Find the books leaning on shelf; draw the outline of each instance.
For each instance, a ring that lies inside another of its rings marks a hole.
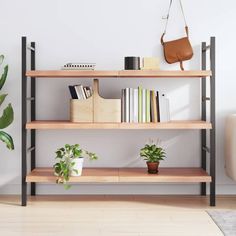
[[[72,99],[79,99],[81,100],[86,99],[92,96],[92,88],[87,86],[82,86],[80,83],[79,85],[75,85],[71,86],[70,84],[69,89],[71,96]]]
[[[135,123],[147,123],[154,122],[152,123],[161,122],[170,122],[170,114],[169,99],[163,94],[159,95],[159,91],[144,89],[141,87],[136,88],[128,88],[122,89],[122,96],[121,100],[122,108],[122,122],[130,123],[134,122]]]

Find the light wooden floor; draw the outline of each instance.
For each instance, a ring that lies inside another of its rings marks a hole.
[[[0,236],[50,236],[54,235],[61,236],[101,236],[164,236],[168,235],[175,236],[190,236],[194,235],[199,236],[214,236],[223,235],[208,215],[205,210],[226,209],[236,209],[236,196],[228,197],[217,197],[217,207],[213,208],[208,206],[208,198],[191,196],[87,196],[37,196],[30,199],[27,207],[23,207],[19,206],[19,197],[13,196],[0,196]]]

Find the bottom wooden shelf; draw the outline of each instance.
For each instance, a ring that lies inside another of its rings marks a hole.
[[[188,183],[211,182],[211,176],[208,175],[207,172],[200,168],[160,168],[159,173],[157,174],[148,174],[146,168],[84,168],[82,176],[78,177],[71,177],[70,180],[71,183],[130,183],[173,183],[177,182],[180,183]],[[32,172],[28,174],[26,178],[26,182],[34,182],[51,183],[55,183],[57,178],[54,174],[52,168],[35,168]]]

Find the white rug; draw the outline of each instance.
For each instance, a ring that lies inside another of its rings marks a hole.
[[[224,234],[226,236],[236,236],[236,211],[226,210],[217,210],[215,211],[208,211],[208,213],[211,217]]]

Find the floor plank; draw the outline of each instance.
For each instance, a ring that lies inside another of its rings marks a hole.
[[[236,209],[236,196],[227,197],[223,196],[217,197],[217,207],[213,208],[208,205],[208,198],[195,196],[108,196],[103,195],[99,196],[42,196],[30,197],[26,208],[19,206],[19,197],[15,196],[0,196],[0,235],[15,236],[23,235],[28,236],[37,235],[56,236],[74,235],[91,236],[95,235],[108,236],[158,236],[156,235],[187,236],[195,235],[214,236],[223,235],[216,225],[211,219],[206,212],[207,209]]]

